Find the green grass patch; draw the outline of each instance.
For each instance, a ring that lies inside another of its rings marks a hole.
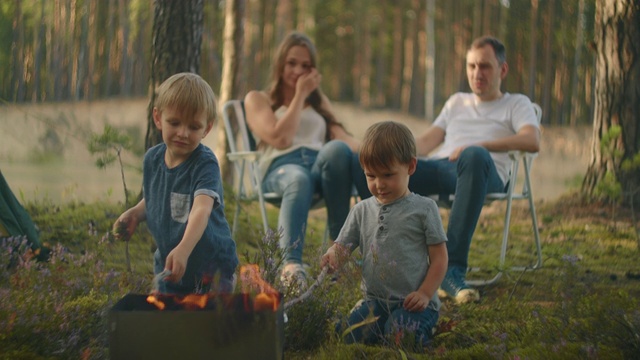
[[[289,320],[285,328],[286,359],[628,359],[640,354],[640,272],[639,253],[629,218],[620,210],[614,219],[605,207],[587,208],[562,199],[538,206],[543,250],[543,268],[533,271],[511,271],[509,266],[534,260],[530,218],[524,205],[516,204],[504,276],[494,285],[481,287],[481,302],[461,306],[445,301],[434,339],[428,348],[417,350],[405,345],[406,341],[396,341],[383,346],[345,345],[334,331],[336,322],[347,315],[360,296],[359,266],[354,260],[335,281],[322,283],[309,299],[294,306],[287,313]],[[18,239],[5,239],[0,250],[0,359],[108,359],[108,335],[106,313],[126,293],[147,293],[151,287],[154,243],[143,225],[138,229],[129,243],[130,272],[126,268],[125,243],[116,241],[108,234],[123,205],[72,202],[64,205],[44,201],[24,205],[40,229],[41,241],[52,247],[50,262],[22,261],[19,256],[27,247]],[[258,261],[262,266],[278,256],[276,235],[263,237],[262,223],[257,205],[241,204],[237,241],[241,262]],[[498,205],[484,210],[471,247],[470,264],[482,270],[469,276],[490,276],[498,269],[503,209]],[[318,274],[326,220],[322,213],[314,213],[309,224],[304,256],[312,276]],[[227,219],[232,220],[236,205],[230,192],[225,196]],[[269,206],[270,227],[276,228],[277,208]],[[274,264],[268,279],[277,285],[277,268]]]

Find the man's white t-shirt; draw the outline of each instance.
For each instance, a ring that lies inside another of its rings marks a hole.
[[[457,147],[474,145],[484,141],[493,140],[514,135],[524,126],[531,125],[539,129],[539,124],[531,102],[525,95],[504,93],[502,97],[491,102],[478,101],[472,93],[459,93],[453,95],[448,99],[433,125],[442,128],[445,132],[445,138],[442,146],[429,158],[433,159],[448,158]],[[494,161],[497,171],[504,184],[508,177],[510,160],[506,152],[490,152],[491,157]]]

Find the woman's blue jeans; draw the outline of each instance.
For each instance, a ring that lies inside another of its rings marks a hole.
[[[327,211],[329,234],[332,239],[336,238],[348,215],[353,181],[351,167],[352,151],[345,142],[334,140],[325,144],[319,152],[306,148],[302,148],[276,158],[271,164],[263,181],[263,191],[268,192],[274,192],[282,196],[282,200],[279,205],[280,209],[278,227],[281,232],[280,246],[288,250],[285,256],[285,262],[294,262],[301,263],[308,215],[309,211],[314,204],[314,194],[319,194],[324,200]]]
[[[336,325],[336,330],[339,336],[352,326],[361,323],[371,317],[380,317],[375,321],[361,326],[357,326],[344,336],[344,341],[348,343],[361,342],[367,344],[373,344],[383,342],[396,335],[400,332],[404,335],[414,334],[415,338],[415,345],[420,347],[425,346],[432,337],[433,329],[437,323],[439,315],[438,311],[428,308],[421,312],[410,312],[404,309],[401,302],[393,305],[383,301],[373,300],[361,300],[352,310],[346,323],[341,322]]]
[[[449,260],[449,266],[458,266],[464,269],[468,268],[468,258],[470,245],[487,193],[505,192],[505,185],[500,178],[488,150],[483,147],[471,146],[463,150],[457,162],[452,162],[447,159],[427,160],[418,160],[415,173],[410,177],[409,188],[412,192],[425,196],[436,195],[447,198],[451,194],[455,194],[455,200],[452,205],[447,228],[447,245]],[[366,179],[358,161],[357,154],[353,158],[354,182],[361,198],[366,198],[371,196],[366,185]]]

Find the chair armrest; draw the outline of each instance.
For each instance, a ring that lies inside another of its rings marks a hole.
[[[508,156],[509,154],[510,159],[514,160],[517,158],[525,158],[532,159],[538,156],[538,152],[530,152],[515,150],[510,150],[512,151],[508,151]]]
[[[231,161],[233,162],[241,160],[256,161],[260,158],[261,154],[260,152],[256,151],[241,151],[243,152],[239,152],[231,153],[227,154],[227,158]]]

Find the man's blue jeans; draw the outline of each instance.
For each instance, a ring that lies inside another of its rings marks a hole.
[[[424,196],[435,195],[446,198],[451,194],[455,194],[455,201],[453,202],[447,227],[449,266],[458,266],[464,269],[468,268],[468,258],[471,241],[487,193],[498,192],[505,192],[505,186],[498,174],[490,154],[485,148],[477,146],[471,146],[464,149],[456,163],[447,159],[427,160],[418,160],[416,171],[410,178],[409,189],[413,192]],[[357,154],[353,156],[354,182],[361,198],[366,198],[371,196],[366,185],[366,179],[361,168],[360,168]]]
[[[319,194],[324,200],[327,210],[330,238],[335,239],[345,221],[349,211],[352,187],[351,166],[352,151],[347,144],[341,141],[330,141],[324,145],[319,152],[306,148],[302,148],[276,158],[271,164],[263,181],[263,191],[268,192],[274,192],[282,196],[278,224],[278,228],[283,232],[280,241],[281,248],[289,248],[285,257],[285,262],[294,262],[301,263],[308,213],[314,203],[314,194]]]

